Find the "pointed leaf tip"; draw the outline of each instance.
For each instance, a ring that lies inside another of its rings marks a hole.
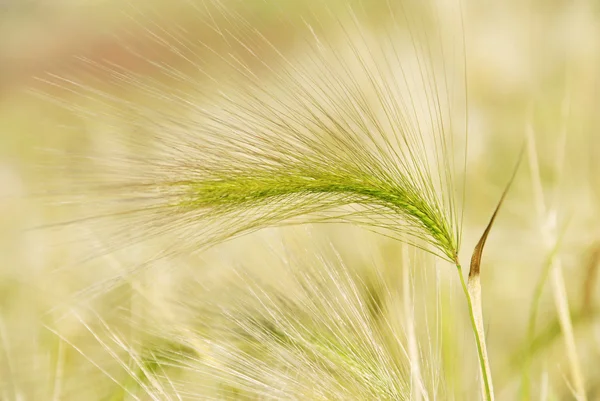
[[[513,183],[523,158],[525,147],[523,146],[521,150],[516,164],[511,177],[504,190],[502,195],[490,220],[479,241],[474,249],[471,261],[469,275],[469,279],[480,276],[480,268],[483,250],[490,232],[497,216],[509,190]]]

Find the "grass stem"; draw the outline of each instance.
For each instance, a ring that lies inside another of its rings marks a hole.
[[[584,381],[580,366],[578,353],[576,348],[573,327],[562,269],[562,265],[559,259],[554,259],[552,264],[551,273],[551,282],[554,299],[559,321],[562,329],[570,367],[572,375],[573,385],[575,392],[576,399],[579,401],[587,401]]]
[[[563,276],[561,259],[557,255],[553,255],[551,262],[551,288],[565,345],[568,360],[574,388],[575,395],[578,401],[586,401],[585,382],[582,374],[580,362],[573,332],[573,325],[567,297],[566,285]],[[535,140],[535,135],[532,127],[528,125],[527,134],[527,149],[532,181],[534,190],[537,211],[540,222],[546,222],[556,220],[555,213],[547,207],[544,195]],[[555,234],[553,229],[546,229],[543,224],[541,232],[544,243],[549,250],[552,246],[555,241]]]
[[[479,276],[470,277],[467,284],[464,278],[461,265],[457,263],[457,268],[463,291],[467,300],[472,329],[475,336],[479,359],[482,379],[482,391],[484,399],[488,401],[493,401],[494,397],[492,379],[487,350],[485,342],[485,336],[483,322],[483,316],[481,304],[481,288]]]

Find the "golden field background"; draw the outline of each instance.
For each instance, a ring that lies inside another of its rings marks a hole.
[[[201,252],[167,259],[157,257],[166,241],[160,238],[114,251],[100,226],[83,223],[32,229],[72,218],[91,201],[77,184],[78,167],[69,164],[74,154],[112,155],[120,145],[119,138],[128,127],[122,115],[109,121],[101,105],[81,95],[40,81],[55,75],[94,85],[115,96],[153,107],[136,85],[115,84],[105,75],[87,70],[80,59],[118,66],[151,79],[158,70],[148,60],[184,69],[182,57],[165,50],[151,35],[173,31],[185,38],[222,45],[198,18],[201,2],[153,0],[144,2],[3,0],[0,7],[0,400],[115,400],[180,399],[254,399],[215,380],[215,366],[222,362],[205,347],[231,306],[251,304],[243,271],[283,291],[295,292],[286,257],[308,267],[320,263],[319,258],[339,258],[348,269],[381,278],[402,294],[412,288],[412,297],[397,299],[399,305],[414,302],[414,311],[398,305],[399,331],[406,330],[407,319],[414,318],[423,371],[443,384],[429,399],[471,400],[478,396],[476,353],[454,267],[406,249],[398,243],[353,227],[316,225],[263,230]],[[464,29],[456,22],[456,5],[436,1],[445,30],[457,32],[456,44],[465,39],[470,135],[464,232],[463,260],[467,260],[507,181],[529,132],[535,139],[542,189],[538,189],[528,152],[485,250],[482,279],[487,338],[498,400],[518,399],[523,352],[532,352],[532,399],[573,400],[568,360],[548,280],[542,293],[536,344],[526,343],[527,324],[535,289],[554,247],[562,266],[588,400],[600,399],[600,337],[597,272],[600,245],[599,138],[600,5],[593,1],[490,1],[466,0],[462,2]],[[298,40],[294,30],[303,16],[325,13],[320,1],[263,2],[251,0],[222,2],[245,17],[283,51],[293,53]],[[326,2],[333,13],[348,6],[368,8],[374,19],[386,20],[385,1],[361,2]],[[175,349],[188,368],[157,362],[161,353]],[[98,107],[97,118],[83,119],[67,106]],[[208,67],[218,62],[208,54],[196,56]],[[122,274],[147,261],[150,268],[134,274]],[[544,196],[546,214],[539,216],[539,193]],[[48,188],[76,202],[67,205]],[[144,227],[127,227],[143,234]],[[179,351],[179,342],[189,346]],[[193,363],[184,358],[193,353]]]

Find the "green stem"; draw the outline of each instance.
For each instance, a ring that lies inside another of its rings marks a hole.
[[[481,309],[481,302],[479,282],[475,282],[478,278],[474,280],[469,279],[469,287],[464,278],[461,265],[457,263],[456,265],[461,283],[468,305],[470,318],[473,332],[475,336],[479,359],[481,373],[483,384],[483,392],[484,398],[488,401],[493,401],[494,399],[492,380],[485,341]]]
[[[531,398],[531,384],[530,380],[531,373],[530,371],[532,363],[533,355],[535,351],[534,347],[536,331],[536,323],[541,300],[544,287],[550,274],[554,258],[558,251],[562,240],[562,235],[556,243],[544,265],[542,271],[535,288],[529,317],[527,333],[526,352],[522,365],[522,374],[521,401],[529,401]]]

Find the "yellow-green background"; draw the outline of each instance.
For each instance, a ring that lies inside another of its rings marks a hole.
[[[82,79],[78,56],[108,60],[141,74],[153,72],[131,58],[124,47],[133,45],[154,60],[169,56],[152,45],[142,28],[150,22],[166,26],[178,25],[189,37],[202,39],[207,30],[194,19],[195,11],[183,1],[67,1],[5,0],[0,3],[0,345],[0,399],[44,400],[49,399],[108,399],[121,396],[116,385],[64,341],[60,341],[46,326],[58,330],[96,363],[115,370],[115,362],[74,316],[59,309],[80,289],[114,273],[115,266],[151,257],[151,249],[140,247],[114,258],[104,257],[75,270],[70,264],[88,246],[50,230],[27,230],[61,218],[39,191],[43,183],[70,172],[60,169],[52,152],[105,146],[79,119],[35,94],[47,89],[38,81],[49,73]],[[595,312],[589,320],[575,318],[583,311],[585,291],[599,292],[593,279],[593,255],[600,243],[598,177],[600,74],[600,5],[593,1],[485,1],[467,0],[463,2],[471,135],[466,213],[464,260],[475,242],[502,191],[529,129],[535,133],[540,169],[550,216],[565,233],[560,250],[576,331],[576,338],[591,398],[600,397],[600,328]],[[491,358],[499,399],[514,400],[520,371],[512,361],[524,344],[527,319],[534,288],[550,250],[544,245],[540,231],[550,229],[537,219],[534,188],[526,158],[486,249],[483,271],[484,307]],[[97,313],[131,335],[143,347],[141,315],[160,315],[155,305],[179,296],[170,292],[171,283],[221,271],[241,261],[259,266],[266,265],[268,236],[293,235],[293,230],[249,237],[176,263],[187,266],[174,272],[168,262],[160,262],[147,277],[139,279],[152,302],[137,294],[136,285],[115,291],[99,301],[89,301]],[[561,335],[551,329],[557,318],[548,288],[541,299],[540,332],[549,327],[550,339],[536,359],[533,379],[537,386],[548,371],[553,399],[571,399],[565,383],[569,375]],[[394,243],[367,235],[358,229],[315,229],[319,235],[328,236],[350,260],[360,260],[354,254],[357,242],[367,241],[391,267],[397,254]],[[293,32],[272,16],[277,14],[262,2],[228,3],[246,13],[284,49],[292,43]],[[475,361],[461,300],[456,294],[453,331],[469,356]],[[294,0],[277,4],[290,15],[301,15],[301,10],[319,10],[319,2]],[[56,395],[57,362],[64,357],[62,391]],[[86,102],[75,95],[58,91],[52,94],[71,103]],[[120,96],[137,96],[126,87],[107,87]],[[475,365],[464,357],[456,363],[472,373]],[[454,281],[454,272],[442,272],[443,276]],[[597,308],[598,298],[592,297],[591,311]],[[166,59],[176,68],[178,59]],[[564,147],[564,162],[558,156]],[[378,1],[367,4],[377,9]]]

